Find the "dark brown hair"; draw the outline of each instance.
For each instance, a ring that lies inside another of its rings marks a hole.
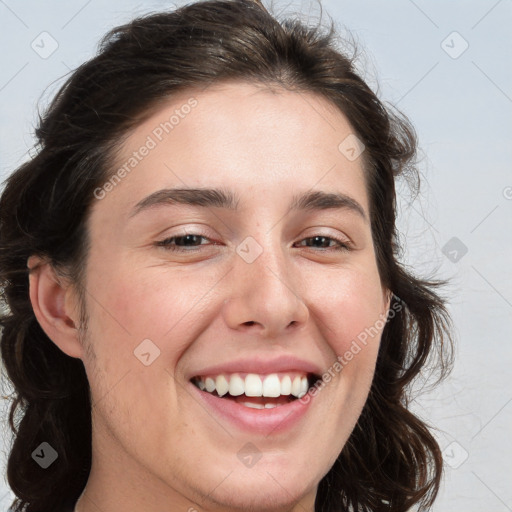
[[[88,213],[95,199],[93,191],[112,175],[114,154],[122,138],[159,104],[179,91],[229,80],[241,80],[321,95],[342,111],[367,149],[363,153],[370,206],[372,232],[382,284],[394,292],[391,307],[396,313],[384,327],[375,373],[368,399],[352,434],[332,468],[319,483],[315,511],[405,511],[417,504],[423,511],[432,504],[438,492],[443,468],[440,449],[428,426],[408,409],[410,385],[424,367],[439,370],[439,380],[447,375],[452,366],[453,350],[448,312],[436,288],[440,282],[417,278],[400,263],[396,216],[395,180],[399,175],[418,179],[414,164],[417,143],[414,129],[404,115],[383,104],[355,70],[355,57],[340,51],[333,21],[327,31],[319,24],[313,28],[296,19],[279,21],[256,1],[213,0],[193,3],[176,10],[143,16],[108,33],[102,41],[97,55],[72,73],[40,120],[36,131],[38,153],[9,177],[0,200],[0,283],[3,301],[1,350],[3,363],[15,391],[8,421],[15,435],[7,466],[8,483],[17,497],[12,506],[16,512],[55,512],[73,506],[87,481],[91,465],[91,407],[88,382],[82,362],[63,353],[42,331],[30,304],[27,259],[33,253],[47,258],[58,271],[80,286],[90,243],[87,228]],[[43,470],[31,459],[31,452],[45,440],[59,453],[58,462]]]

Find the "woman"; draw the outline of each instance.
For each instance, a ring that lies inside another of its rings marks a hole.
[[[258,2],[213,0],[138,19],[107,34],[97,56],[77,69],[56,96],[37,130],[39,153],[9,178],[0,201],[0,264],[3,292],[9,311],[3,315],[2,358],[16,394],[9,418],[16,437],[8,461],[8,482],[17,496],[14,511],[250,510],[273,511],[405,510],[431,507],[440,485],[442,462],[439,446],[424,423],[407,409],[407,387],[435,352],[441,378],[451,367],[449,317],[433,283],[414,277],[399,264],[395,225],[395,178],[410,172],[416,146],[414,130],[405,117],[388,111],[355,71],[352,60],[335,49],[334,34],[293,21],[279,22]],[[19,408],[23,419],[13,424]]]

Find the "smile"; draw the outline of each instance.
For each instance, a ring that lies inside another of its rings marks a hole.
[[[308,390],[320,377],[312,373],[296,372],[289,371],[269,374],[243,373],[239,372],[227,374],[207,375],[196,376],[191,379],[192,384],[209,409],[213,409],[214,414],[227,419],[243,429],[267,434],[271,432],[277,433],[292,426],[306,411],[310,404],[311,400],[304,401],[298,400],[306,395]]]
[[[196,376],[191,380],[199,389],[220,397],[231,398],[248,407],[259,408],[272,408],[305,395],[310,386],[310,382],[316,380],[316,376],[293,372],[288,373],[274,373],[267,375],[261,375],[253,373],[244,373],[222,374],[210,376]],[[251,400],[244,402],[244,398],[276,398],[284,397],[288,400],[266,401],[262,400],[258,401]]]

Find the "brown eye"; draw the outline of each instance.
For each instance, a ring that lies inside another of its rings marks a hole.
[[[306,247],[310,247],[317,248],[323,251],[328,250],[340,251],[341,250],[350,250],[349,244],[345,241],[340,240],[336,238],[327,236],[317,235],[317,236],[305,238],[301,242],[307,241]],[[330,242],[335,242],[336,246],[329,246]]]
[[[205,240],[209,240],[208,238],[202,235],[190,233],[190,234],[181,235],[168,238],[158,242],[154,245],[161,247],[164,247],[166,250],[182,252],[194,252],[199,246],[204,245],[208,245],[200,243],[201,239]]]

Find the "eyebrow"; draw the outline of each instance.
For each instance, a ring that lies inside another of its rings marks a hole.
[[[218,188],[174,188],[158,190],[144,198],[135,205],[130,214],[130,218],[145,210],[167,204],[178,204],[203,207],[205,208],[214,207],[237,211],[239,200],[237,194],[229,190]],[[364,209],[359,202],[345,194],[320,191],[310,191],[293,196],[289,210],[300,211],[337,209],[351,211],[359,215],[363,220],[367,221],[367,216]]]

